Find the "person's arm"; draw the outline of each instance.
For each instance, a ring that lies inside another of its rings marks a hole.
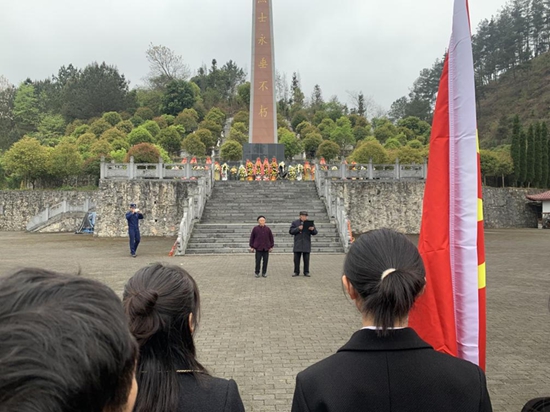
[[[253,248],[253,247],[256,235],[256,228],[254,227],[251,233],[249,241],[249,246],[252,250]]]
[[[126,214],[126,219],[129,220],[132,214],[132,212],[128,211]]]
[[[316,228],[317,227],[313,227],[313,231],[312,229],[310,232],[311,235],[315,235],[319,233],[318,232]]]
[[[227,412],[244,412],[245,410],[242,400],[240,396],[237,384],[233,379],[230,379],[228,384],[227,397],[225,406],[224,410]]]
[[[299,376],[297,376],[295,390],[292,405],[291,412],[308,412],[309,410],[303,393]]]
[[[299,225],[298,227],[297,225],[296,227],[295,222],[292,222],[289,232],[289,234],[294,235],[296,235],[300,233]]]
[[[269,237],[270,247],[269,246],[269,251],[271,251],[274,247],[274,237],[272,232],[270,228],[268,233]]]

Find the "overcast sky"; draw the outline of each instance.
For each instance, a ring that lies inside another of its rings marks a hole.
[[[116,65],[131,83],[131,87],[142,84],[149,68],[144,54],[150,43],[167,46],[183,57],[193,71],[215,58],[220,66],[230,58],[250,72],[252,0],[0,0],[0,74],[16,85],[28,77],[32,79],[43,79],[55,74],[62,65],[72,64],[81,68],[94,61]],[[299,72],[304,92],[310,98],[314,84],[320,84],[325,100],[336,94],[342,102],[350,103],[347,91],[361,91],[386,108],[396,99],[406,94],[421,70],[432,65],[436,58],[442,56],[450,39],[453,0],[272,0],[274,16],[275,62],[278,71],[287,74],[289,81],[294,71]],[[469,0],[473,31],[481,20],[497,13],[507,0]]]

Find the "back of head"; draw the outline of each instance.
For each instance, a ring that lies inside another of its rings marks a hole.
[[[375,325],[380,328],[380,333],[385,334],[396,322],[406,319],[417,297],[421,292],[425,284],[425,269],[420,255],[416,247],[405,235],[390,229],[378,229],[363,234],[353,243],[346,258],[344,266],[344,273],[362,299],[362,313],[373,317]]]
[[[137,378],[140,389],[137,398],[135,411],[164,411],[177,409],[179,388],[176,370],[184,370],[190,373],[201,373],[206,371],[196,358],[196,352],[192,333],[198,324],[200,305],[199,291],[193,278],[184,270],[177,266],[163,265],[158,263],[138,270],[126,284],[123,296],[124,307],[130,324],[130,330],[138,342],[140,349],[140,358],[138,363]]]
[[[93,280],[38,269],[26,268],[0,280],[0,408],[3,412],[76,411],[87,412],[122,411],[126,404],[132,384],[137,356],[137,347],[128,329],[120,300],[110,288]]]

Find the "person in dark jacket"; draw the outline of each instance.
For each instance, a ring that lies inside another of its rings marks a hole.
[[[251,252],[255,251],[255,276],[257,279],[260,275],[260,266],[263,259],[263,262],[261,271],[262,277],[267,277],[267,270],[269,254],[273,249],[274,245],[274,238],[271,229],[265,225],[267,219],[262,215],[257,218],[258,224],[252,231],[250,237],[249,244]]]
[[[129,205],[129,210],[126,214],[126,218],[128,223],[128,229],[130,250],[131,256],[135,258],[138,246],[140,242],[139,220],[143,219],[143,214],[139,212],[134,202]]]
[[[304,230],[304,222],[308,219],[308,215],[307,211],[301,211],[299,219],[292,222],[289,233],[294,236],[294,244],[293,248],[294,256],[294,272],[293,277],[299,276],[300,272],[300,264],[301,258],[303,255],[304,268],[303,272],[305,277],[310,277],[309,265],[311,249],[311,235],[317,235],[318,231],[314,226],[310,226],[307,230]]]
[[[177,412],[181,411],[206,412],[244,412],[244,407],[235,381],[213,377],[197,359],[193,335],[198,326],[200,310],[200,295],[196,282],[182,267],[165,265],[158,263],[138,270],[128,281],[123,292],[123,303],[131,331],[138,343],[140,352],[136,373],[139,389],[134,412]]]
[[[375,411],[380,412],[491,412],[492,408],[483,371],[475,364],[436,351],[419,337],[414,330],[408,327],[408,314],[416,299],[423,291],[426,283],[424,266],[418,250],[406,236],[389,229],[381,229],[365,233],[353,243],[345,261],[342,279],[345,290],[362,315],[363,328],[354,333],[350,340],[333,355],[311,366],[297,375],[292,412],[318,411],[333,412]]]

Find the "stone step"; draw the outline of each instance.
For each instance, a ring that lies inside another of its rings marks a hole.
[[[186,250],[185,254],[251,254],[248,248],[207,248],[197,249],[189,246]],[[343,249],[341,245],[337,248],[332,248],[328,249],[318,248],[312,247],[311,253],[336,254],[343,253]],[[282,254],[289,254],[293,253],[292,248],[285,248],[283,249],[276,249],[271,253]]]

